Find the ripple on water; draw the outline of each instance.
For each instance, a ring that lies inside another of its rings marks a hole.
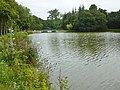
[[[72,90],[119,90],[120,88],[120,76],[119,78],[120,72],[120,56],[119,58],[120,52],[120,34],[118,33],[47,33],[43,34],[34,34],[29,36],[33,42],[33,43],[37,44],[37,48],[41,50],[38,50],[39,56],[43,58],[47,58],[53,67],[54,75],[52,78],[53,80],[57,80],[56,79],[59,74],[60,69],[62,70],[62,74],[65,75],[67,75],[69,78],[70,85],[72,85]]]

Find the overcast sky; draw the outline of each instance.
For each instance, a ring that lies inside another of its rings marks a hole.
[[[98,7],[99,8],[105,9],[110,12],[111,11],[118,11],[120,8],[120,0],[16,0],[18,3],[29,8],[31,10],[32,14],[37,16],[43,19],[46,19],[49,14],[47,12],[50,10],[52,10],[56,8],[59,9],[60,12],[63,13],[73,10],[71,9],[76,7],[77,9],[80,5],[84,5],[87,10],[91,4],[96,4]]]

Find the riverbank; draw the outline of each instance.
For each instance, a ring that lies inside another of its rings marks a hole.
[[[120,30],[120,29],[108,29],[104,31],[101,32],[118,32],[119,34]],[[60,32],[68,33],[67,32],[69,33],[70,32],[83,33],[81,32],[77,32],[73,30],[60,30]],[[98,32],[98,31],[97,30],[97,32]]]
[[[120,29],[107,29],[106,33],[107,32],[118,32],[119,34],[120,30]]]
[[[56,31],[56,33],[81,33],[81,32],[78,32],[73,30],[55,30]],[[119,33],[120,32],[120,29],[107,29],[107,30],[101,32],[116,32]],[[37,31],[28,31],[27,33],[29,34],[32,34],[32,33],[41,33],[41,30],[37,30]],[[49,33],[49,32],[45,32],[45,33]],[[55,33],[54,31],[53,33]],[[99,32],[97,31],[97,32]],[[83,33],[83,32],[82,33]]]
[[[37,57],[36,49],[31,45],[26,32],[22,32],[12,33],[11,31],[11,33],[0,37],[0,89],[3,90],[37,90],[49,90],[49,88],[50,88],[48,75],[42,67],[43,67],[40,61]],[[39,70],[38,68],[39,66]]]

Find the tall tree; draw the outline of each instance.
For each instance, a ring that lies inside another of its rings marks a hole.
[[[59,9],[56,9],[48,11],[49,15],[50,14],[47,18],[47,21],[50,22],[50,26],[47,26],[53,29],[59,29],[61,26],[61,16],[60,18],[61,15],[59,11],[57,10]]]
[[[11,8],[10,4],[3,0],[0,2],[0,23],[1,35],[7,33],[8,29],[8,27],[12,26],[10,24],[12,23],[10,21],[13,19],[15,19],[13,18],[18,16],[14,9],[12,8]]]
[[[48,19],[53,20],[55,20],[59,18],[60,14],[61,13],[57,10],[59,9],[53,9],[55,10],[51,10],[47,12],[51,15],[48,16]]]
[[[97,10],[97,6],[94,4],[92,4],[89,9],[90,10]]]
[[[107,16],[107,10],[99,8],[99,11]]]
[[[43,20],[42,19],[37,17],[38,16],[33,15],[32,17],[31,15],[31,19],[32,19],[30,28],[33,30],[38,30],[43,29]]]
[[[120,28],[120,10],[116,12],[112,12],[108,14],[108,28],[114,28],[112,29],[116,28],[114,29]]]
[[[65,14],[64,14],[62,22],[62,28],[65,29],[66,29],[66,25],[72,24],[73,25],[73,29],[76,31],[91,31],[89,32],[94,31],[104,31],[107,27],[106,25],[107,21],[106,14],[105,14],[99,10],[97,10],[97,6],[94,4],[92,4],[89,9],[90,10],[85,10],[85,8],[86,7],[82,6],[79,7],[77,12],[75,14],[73,10],[71,11],[73,12],[69,12]]]
[[[30,25],[31,17],[30,9],[26,8],[28,7],[24,7],[20,5],[19,5],[17,9],[19,16],[19,18],[17,20],[17,24],[18,24],[20,29],[22,30],[26,30],[29,29]],[[23,12],[24,12],[24,13],[23,14]]]
[[[6,33],[8,32],[8,28],[14,29],[15,30],[17,26],[18,28],[16,29],[20,28],[21,30],[26,29],[28,29],[30,25],[30,20],[31,14],[29,9],[25,7],[22,7],[24,6],[18,4],[15,0],[1,0],[0,3],[0,31],[1,35]]]

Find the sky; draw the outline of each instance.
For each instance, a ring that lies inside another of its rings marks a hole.
[[[32,14],[37,16],[43,19],[46,19],[47,18],[49,14],[48,13],[49,10],[52,10],[56,8],[57,9],[63,14],[66,12],[68,12],[72,10],[72,8],[75,8],[76,6],[77,10],[80,5],[84,5],[86,10],[87,9],[89,8],[91,4],[96,4],[98,7],[99,8],[105,9],[109,12],[113,11],[117,11],[120,10],[120,0],[17,0],[15,1],[22,5],[28,7],[31,11]]]

